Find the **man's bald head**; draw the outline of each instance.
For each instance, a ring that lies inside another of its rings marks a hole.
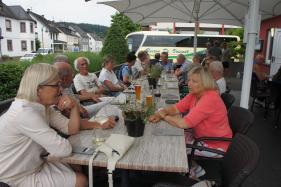
[[[71,65],[65,62],[55,62],[54,67],[56,67],[57,68],[59,72],[59,76],[61,80],[62,86],[63,88],[67,88],[70,87],[73,81],[73,71]]]

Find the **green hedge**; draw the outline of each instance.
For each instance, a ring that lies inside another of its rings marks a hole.
[[[32,62],[25,61],[21,62],[17,61],[9,61],[2,64],[0,64],[0,101],[15,97],[18,89],[21,78],[25,69],[29,66],[34,63],[48,63],[52,64],[53,61],[55,56],[56,55],[52,54],[50,55],[43,56],[41,55],[37,56]],[[95,72],[101,70],[102,64],[102,57],[98,54],[90,52],[81,52],[77,53],[64,53],[64,55],[68,56],[73,67],[73,63],[76,58],[82,56],[89,58],[89,59],[91,63],[89,67],[90,72]]]

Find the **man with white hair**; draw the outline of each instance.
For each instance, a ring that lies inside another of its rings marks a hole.
[[[71,88],[73,73],[72,66],[71,68],[70,64],[65,61],[61,60],[63,61],[58,61],[54,63],[54,68],[55,66],[58,70],[60,79],[61,79],[61,85],[63,89],[61,93],[67,95],[75,99],[78,104],[79,102],[79,97],[73,93]],[[88,121],[87,119],[83,119],[80,121],[81,125],[81,129],[85,130],[86,129],[99,128],[108,129],[106,128],[111,128],[115,126],[114,117],[109,117],[109,118],[105,123],[101,124],[98,122],[94,122]],[[88,117],[92,117],[94,115],[103,107],[109,103],[107,102],[98,102],[100,103],[83,106],[79,105],[80,107],[80,112],[84,112],[88,113]]]
[[[223,63],[219,61],[215,61],[211,63],[210,62],[208,69],[212,76],[216,82],[218,86],[220,93],[221,94],[225,92],[226,92],[226,82],[223,76],[224,69],[222,64]]]
[[[175,71],[175,75],[176,75],[179,81],[179,85],[185,84],[185,83],[187,79],[187,72],[189,71],[190,67],[190,66],[192,63],[188,61],[186,61],[186,57],[182,54],[179,54],[177,57],[177,63]]]
[[[95,73],[90,73],[88,67],[90,63],[89,59],[85,57],[79,57],[74,61],[74,65],[76,70],[80,73],[76,75],[73,81],[74,81],[74,85],[76,90],[79,94],[80,95],[85,98],[92,99],[92,100],[97,102],[99,101],[98,96],[104,92],[104,88],[100,82],[99,82],[98,78]]]

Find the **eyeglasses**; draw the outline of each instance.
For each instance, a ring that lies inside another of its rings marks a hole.
[[[58,89],[62,87],[62,86],[60,82],[56,83],[58,84],[47,84],[41,85],[39,86],[44,86],[53,87]]]
[[[87,63],[82,63],[78,66],[87,66],[89,64]]]

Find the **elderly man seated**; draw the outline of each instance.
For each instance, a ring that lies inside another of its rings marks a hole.
[[[135,60],[135,64],[132,67],[132,74],[135,79],[141,77],[139,76],[143,75],[147,74],[148,68],[148,67],[150,63],[149,60],[150,62],[149,56],[146,51],[139,51],[138,55],[136,56],[138,57],[136,61]]]
[[[69,63],[61,61],[54,62],[54,66],[58,69],[61,82],[61,85],[63,89],[62,92],[63,95],[67,95],[74,99],[78,104],[79,102],[79,96],[74,94],[72,91],[71,87],[72,83],[73,72],[72,68]],[[86,120],[88,119],[83,119],[80,121],[81,127],[81,129],[85,129],[100,128],[104,129],[111,128],[115,126],[115,118],[113,117],[109,117],[109,118],[105,123],[101,124],[98,122],[94,122]],[[84,106],[79,105],[80,107],[80,112],[82,112],[85,116],[90,117],[94,115],[100,109],[104,106],[108,104],[107,102],[99,102],[101,103]],[[68,116],[68,111],[61,111],[67,116]]]
[[[270,69],[265,63],[265,60],[263,55],[261,54],[257,54],[255,58],[255,61],[253,67],[253,71],[256,75],[259,80],[262,81],[267,80],[268,78],[269,73]]]
[[[177,62],[175,70],[175,72],[174,72],[179,81],[179,85],[181,85],[185,84],[185,83],[187,79],[187,73],[190,67],[190,65],[193,63],[186,61],[186,60],[185,56],[183,54],[179,54],[177,57]]]
[[[74,81],[74,85],[76,90],[79,94],[80,96],[80,100],[92,100],[96,102],[99,102],[99,94],[101,94],[104,92],[104,88],[100,82],[99,82],[97,77],[95,73],[90,73],[89,70],[89,66],[90,62],[88,58],[84,57],[78,57],[74,62],[74,66],[77,71],[79,71],[79,73],[75,76]]]
[[[226,93],[226,82],[223,76],[224,69],[222,64],[223,63],[219,61],[215,61],[210,64],[209,63],[209,67],[208,69],[211,74],[213,78],[216,82],[218,86],[220,94],[224,93],[225,91]]]
[[[161,66],[164,71],[168,73],[171,73],[173,70],[173,65],[171,61],[169,61],[168,57],[168,55],[169,57],[168,52],[164,51],[165,52],[162,52],[160,56],[161,62]]]
[[[99,80],[105,87],[109,93],[108,94],[108,95],[115,96],[119,95],[126,87],[123,83],[118,80],[116,75],[113,70],[114,64],[114,59],[110,56],[108,56],[104,58],[104,59],[102,71],[101,71],[99,76]]]

